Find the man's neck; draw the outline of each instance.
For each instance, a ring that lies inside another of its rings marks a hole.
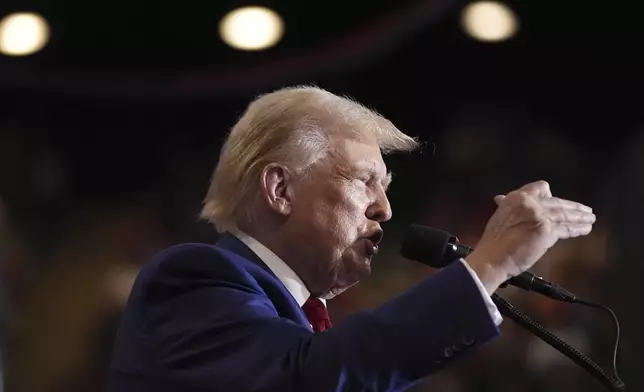
[[[291,242],[285,243],[284,239],[291,236],[285,235],[283,227],[278,225],[270,224],[263,224],[261,225],[241,225],[239,229],[259,242],[280,258],[285,263],[299,276],[302,281],[306,283],[308,289],[315,297],[324,298],[327,287],[311,287],[311,282],[316,282],[315,277],[308,276],[306,272],[308,269],[306,264],[307,260],[302,260],[296,256],[300,255],[297,249],[298,244]]]
[[[255,253],[283,284],[301,307],[307,299],[312,295],[302,280],[288,264],[270,249],[258,240],[250,235],[240,230],[230,231]]]

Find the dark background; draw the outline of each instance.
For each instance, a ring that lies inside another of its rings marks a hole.
[[[631,392],[643,390],[641,351],[642,318],[639,250],[644,207],[642,90],[643,86],[641,51],[644,35],[638,3],[536,1],[507,3],[520,19],[520,31],[509,41],[485,44],[468,38],[460,28],[460,12],[467,3],[444,0],[418,1],[276,1],[253,3],[269,6],[282,15],[286,25],[286,36],[276,47],[264,52],[240,52],[227,47],[218,37],[217,22],[229,9],[248,4],[241,1],[183,2],[10,0],[0,3],[0,16],[21,10],[41,13],[51,24],[52,40],[41,52],[21,58],[0,57],[0,197],[4,221],[0,251],[2,272],[4,377],[7,391],[101,391],[115,323],[137,267],[161,248],[181,241],[213,241],[214,229],[196,219],[223,137],[255,95],[287,85],[313,83],[339,94],[347,94],[384,114],[406,133],[419,136],[429,144],[423,153],[391,157],[387,162],[396,175],[391,194],[394,218],[386,227],[386,240],[371,279],[329,303],[333,318],[339,322],[349,312],[381,303],[433,271],[396,256],[403,230],[411,221],[449,229],[464,242],[475,243],[493,209],[492,197],[537,179],[549,180],[554,194],[593,206],[599,218],[592,236],[558,244],[534,270],[587,297],[608,305],[618,313],[624,331],[619,369]],[[600,385],[563,357],[505,319],[502,339],[417,387],[419,391],[600,391]],[[507,289],[506,296],[609,370],[614,332],[609,319],[596,311],[566,305]]]

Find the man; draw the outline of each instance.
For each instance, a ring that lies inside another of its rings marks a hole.
[[[148,391],[400,391],[479,345],[498,336],[499,315],[489,297],[508,277],[521,273],[536,262],[558,239],[589,234],[595,218],[590,207],[553,197],[546,182],[537,182],[495,199],[497,206],[474,253],[374,310],[358,312],[332,328],[324,303],[368,276],[383,233],[379,223],[389,220],[392,213],[386,194],[390,179],[380,153],[415,150],[418,142],[399,131],[392,123],[357,103],[311,86],[278,90],[255,100],[232,130],[222,149],[202,213],[222,234],[217,244],[182,244],[164,251],[142,269],[132,290],[117,337],[110,373],[110,389],[115,392]]]

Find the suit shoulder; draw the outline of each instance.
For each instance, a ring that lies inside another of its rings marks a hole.
[[[226,255],[213,245],[201,243],[184,243],[169,247],[161,251],[149,262],[144,265],[140,274],[142,278],[157,278],[165,276],[177,278],[183,278],[187,279],[230,276],[243,274],[243,266],[236,262]]]
[[[177,245],[167,248],[159,253],[141,269],[135,281],[129,300],[133,304],[145,305],[144,309],[155,305],[161,305],[184,294],[200,292],[204,289],[221,288],[233,289],[237,292],[258,295],[262,295],[262,291],[257,282],[246,270],[244,265],[226,255],[216,247],[208,244],[188,243]]]

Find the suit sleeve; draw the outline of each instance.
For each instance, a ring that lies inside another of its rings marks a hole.
[[[485,288],[483,284],[478,277],[474,271],[469,265],[465,259],[461,259],[460,261],[465,267],[474,281],[477,286],[482,297],[485,303],[487,309],[495,324],[498,326],[502,323],[503,319],[501,314],[497,307],[492,300],[490,295]]]
[[[153,357],[160,375],[185,390],[204,391],[389,391],[403,389],[480,344],[498,336],[498,330],[487,310],[478,288],[462,263],[456,263],[374,310],[357,312],[333,329],[316,334],[278,315],[270,300],[261,292],[238,282],[244,282],[241,272],[228,261],[217,268],[217,276],[188,279],[182,275],[194,273],[193,267],[204,256],[194,252],[183,257],[177,268],[161,272],[159,277],[145,287],[146,330],[154,349]]]

